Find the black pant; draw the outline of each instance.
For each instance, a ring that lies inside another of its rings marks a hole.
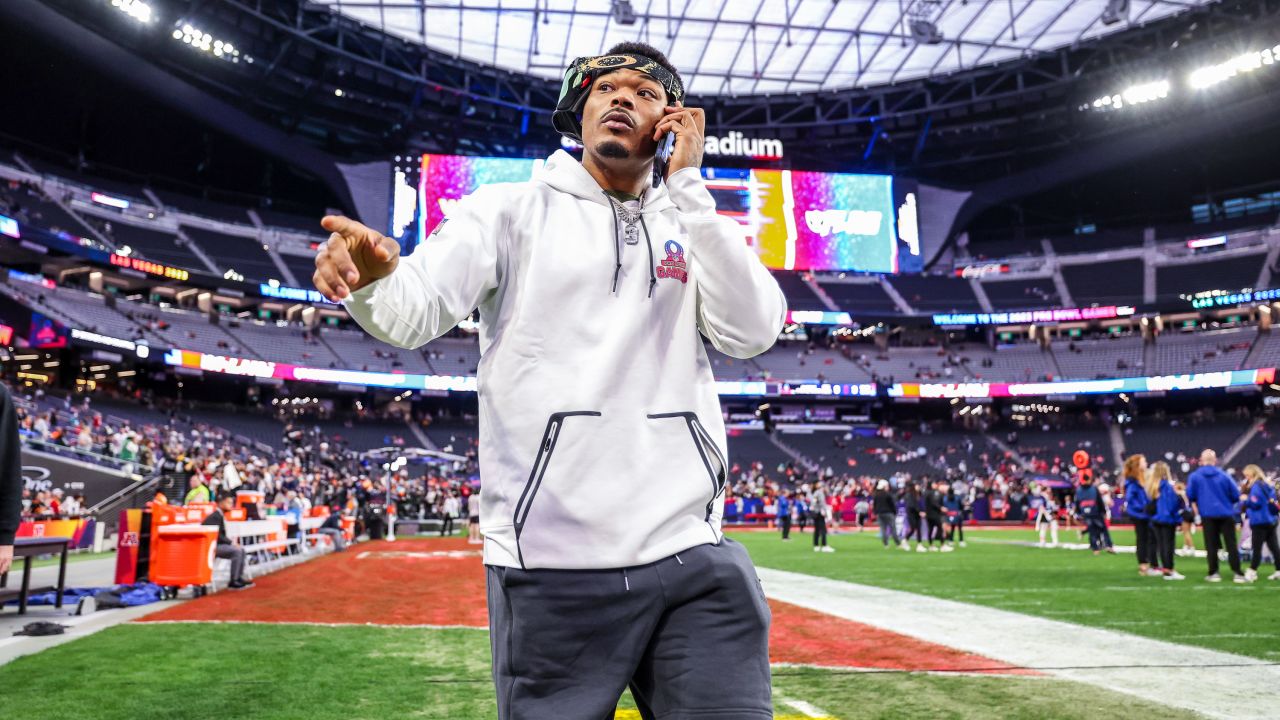
[[[883,545],[888,546],[891,538],[894,545],[898,544],[899,540],[897,536],[897,532],[895,520],[895,515],[891,513],[882,513],[877,516],[877,520]]]
[[[825,516],[819,512],[815,512],[813,516],[814,526],[814,530],[813,543],[816,548],[818,545],[827,546],[827,530]]]
[[[1152,566],[1171,572],[1174,568],[1174,551],[1175,533],[1178,526],[1151,522],[1150,527],[1156,549]]]
[[[1256,571],[1261,563],[1263,546],[1266,546],[1270,551],[1277,570],[1280,571],[1280,541],[1277,537],[1277,524],[1252,526],[1252,549],[1251,568]]]
[[[454,533],[454,520],[452,516],[448,514],[445,514],[442,519],[442,525],[440,535],[442,536]]]
[[[1109,546],[1109,536],[1104,520],[1100,519],[1086,519],[1086,529],[1088,533],[1090,549],[1096,552]]]
[[[957,519],[957,521],[949,524],[948,529],[947,538],[948,542],[955,543],[957,531],[958,532],[960,542],[964,543],[963,521]]]
[[[918,543],[923,539],[921,532],[921,518],[917,512],[908,511],[906,516],[908,528],[903,537],[904,542],[914,537]]]
[[[1152,527],[1149,519],[1138,518],[1130,516],[1131,521],[1133,522],[1136,540],[1136,556],[1139,564],[1152,565],[1156,564],[1156,551],[1154,539],[1152,535]]]
[[[928,516],[926,519],[929,529],[928,542],[931,546],[935,540],[941,545],[944,541],[944,534],[942,526],[942,520],[941,516]]]
[[[791,528],[792,521],[790,515],[791,514],[785,514],[780,519],[780,523],[782,534],[782,539],[789,539],[789,535]]]
[[[1206,517],[1202,518],[1208,563],[1209,575],[1215,575],[1219,573],[1219,560],[1218,551],[1223,546],[1219,544],[1220,536],[1228,553],[1229,564],[1233,572],[1237,575],[1242,574],[1234,517]]]
[[[629,685],[641,718],[727,718],[761,720],[772,718],[771,677],[768,647],[771,612],[747,550],[728,537],[718,545],[702,545],[639,567],[602,570],[523,570],[513,567],[486,566],[493,677],[500,720],[557,718],[592,720],[612,717],[620,696]]]

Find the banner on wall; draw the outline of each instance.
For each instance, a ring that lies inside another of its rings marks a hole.
[[[87,549],[92,547],[93,543],[96,523],[93,517],[61,520],[44,520],[25,522],[20,522],[16,538],[42,538],[61,537],[70,538],[69,549]]]
[[[86,508],[135,483],[138,476],[76,460],[34,450],[24,446],[21,451],[22,473],[25,488],[33,493],[42,491],[49,492],[55,489],[61,489],[65,495],[84,494]]]

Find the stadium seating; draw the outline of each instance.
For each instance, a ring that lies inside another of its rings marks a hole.
[[[1062,266],[1061,273],[1076,306],[1086,306],[1093,303],[1102,305],[1133,304],[1141,302],[1143,293],[1143,261],[1139,259],[1067,265]]]
[[[255,239],[220,233],[206,229],[184,226],[183,231],[209,255],[221,271],[234,270],[247,279],[253,281],[265,281],[271,279],[280,279],[282,275],[260,242]]]
[[[1014,310],[1059,307],[1063,304],[1056,288],[1051,278],[1031,278],[1027,279],[984,281],[982,287],[994,307],[1003,310]]]
[[[1230,370],[1238,369],[1247,355],[1255,334],[1251,327],[1225,330],[1185,333],[1166,333],[1158,337],[1152,348],[1151,374],[1176,374]]]
[[[899,312],[893,301],[877,283],[828,282],[819,280],[820,286],[837,304],[842,310],[852,313],[889,314]]]
[[[979,307],[977,298],[974,294],[969,280],[952,276],[941,276],[907,275],[903,274],[892,278],[890,282],[912,308],[921,312],[974,311]]]
[[[1142,337],[1135,335],[1069,340],[1065,339],[1055,340],[1052,344],[1052,352],[1064,379],[1093,379],[1107,377],[1144,376],[1144,345]]]
[[[1171,295],[1209,290],[1238,291],[1243,288],[1253,288],[1266,261],[1263,255],[1257,254],[1218,260],[1212,260],[1210,255],[1195,263],[1157,267],[1157,285],[1162,295]]]

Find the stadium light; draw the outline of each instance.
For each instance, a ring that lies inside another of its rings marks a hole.
[[[1171,83],[1168,79],[1134,85],[1118,93],[1101,96],[1082,108],[1102,111],[1111,110],[1118,110],[1128,106],[1143,104],[1167,98],[1171,88]]]
[[[1188,83],[1193,89],[1202,90],[1231,79],[1242,73],[1248,73],[1266,67],[1275,65],[1280,58],[1280,44],[1271,47],[1244,53],[1223,62],[1198,68],[1189,74]]]
[[[149,23],[152,19],[153,14],[150,6],[141,0],[111,0],[111,5],[138,22]]]
[[[171,35],[173,39],[178,40],[196,49],[220,59],[239,64],[242,57],[248,64],[253,62],[252,56],[244,55],[231,42],[216,38],[211,34],[189,23],[180,21],[176,26]]]

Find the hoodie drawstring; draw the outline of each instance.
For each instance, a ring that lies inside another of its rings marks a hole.
[[[640,210],[638,214],[639,220],[645,236],[648,255],[648,266],[650,277],[648,297],[652,299],[657,280],[654,268],[654,258],[651,238],[643,217],[643,206],[644,200],[643,196],[640,200]],[[621,266],[621,236],[619,232],[620,217],[618,211],[614,207],[610,198],[610,206],[614,211],[614,228],[615,266],[611,293],[616,294]],[[609,200],[608,192],[603,192]]]
[[[640,216],[640,223],[645,235],[645,239],[648,252],[648,263],[650,278],[648,297],[652,298],[657,279],[654,270],[654,259],[651,239],[642,213]]]
[[[624,584],[626,591],[630,591],[629,584],[629,579],[627,575],[627,571],[624,567],[623,571],[624,579]]]
[[[680,558],[678,554],[675,554],[675,558],[680,565],[683,566],[684,564],[682,560]]]

